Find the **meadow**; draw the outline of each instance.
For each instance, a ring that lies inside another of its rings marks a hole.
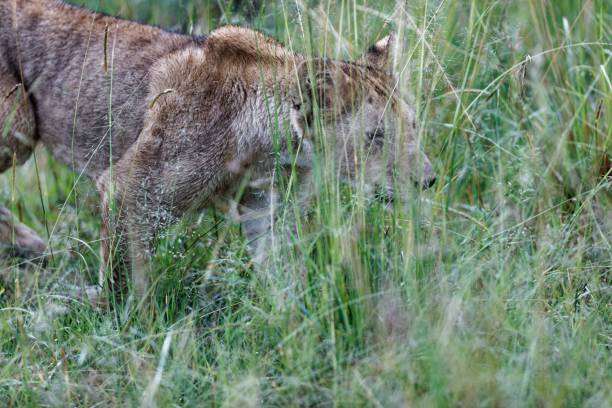
[[[612,8],[607,0],[487,0],[337,1],[87,0],[72,1],[88,8],[198,35],[225,24],[244,25],[262,31],[303,54],[354,60],[373,42],[394,30],[400,43],[394,66],[399,88],[418,112],[420,142],[438,173],[438,182],[428,191],[413,190],[409,198],[388,205],[339,182],[323,161],[309,215],[298,219],[297,233],[273,254],[283,261],[282,273],[260,274],[252,267],[238,224],[212,210],[187,218],[159,239],[155,256],[153,308],[140,309],[136,301],[95,308],[74,295],[85,284],[95,282],[99,263],[99,204],[93,183],[75,174],[40,148],[27,164],[0,176],[0,200],[26,223],[51,242],[46,264],[12,257],[9,248],[0,264],[0,407],[60,406],[261,407],[313,406],[424,407],[468,406],[612,407],[612,275],[612,69]],[[282,222],[293,222],[296,210],[290,193],[285,195]]]

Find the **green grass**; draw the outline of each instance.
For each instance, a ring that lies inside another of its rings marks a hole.
[[[76,299],[65,287],[95,280],[99,260],[97,200],[92,183],[76,177],[41,150],[35,155],[41,178],[37,178],[34,161],[0,178],[2,202],[43,235],[50,230],[53,255],[45,268],[4,260],[0,283],[0,406],[136,406],[152,399],[159,406],[538,406],[612,406],[611,358],[612,178],[610,171],[612,106],[611,63],[612,11],[605,0],[573,1],[413,0],[404,9],[390,1],[267,2],[261,7],[246,7],[239,2],[106,0],[98,9],[172,28],[203,33],[223,23],[246,24],[275,37],[303,53],[350,59],[387,32],[385,20],[400,28],[401,50],[397,63],[401,90],[411,94],[421,122],[421,140],[439,175],[436,187],[389,208],[351,193],[326,176],[321,178],[310,217],[286,255],[291,261],[282,275],[262,276],[252,271],[238,226],[211,211],[182,222],[161,239],[155,259],[155,310],[145,313],[130,306],[98,310]],[[80,2],[97,9],[97,0]]]

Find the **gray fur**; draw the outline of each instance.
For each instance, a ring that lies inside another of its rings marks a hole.
[[[51,0],[0,0],[0,122],[5,126],[0,152],[0,172],[27,159],[36,142],[44,143],[58,159],[96,180],[102,204],[102,256],[107,267],[118,258],[130,269],[137,293],[144,294],[148,287],[150,244],[157,232],[189,211],[194,211],[238,195],[242,179],[250,177],[237,209],[256,261],[264,265],[278,196],[273,181],[275,132],[289,137],[279,139],[282,160],[291,161],[286,142],[301,149],[297,159],[300,188],[306,198],[312,152],[316,149],[310,131],[313,105],[321,107],[324,134],[335,134],[338,171],[343,178],[353,182],[363,168],[370,183],[391,191],[390,176],[396,168],[410,178],[428,185],[433,178],[431,166],[416,144],[415,114],[393,91],[393,80],[385,72],[391,40],[382,40],[356,64],[320,59],[309,61],[258,32],[238,27],[222,27],[204,39],[164,32],[159,29],[96,14]],[[357,159],[367,149],[367,159]],[[378,128],[385,130],[374,140]],[[0,227],[10,222],[0,218]]]

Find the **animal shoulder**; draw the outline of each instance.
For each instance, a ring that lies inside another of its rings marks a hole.
[[[295,56],[293,53],[277,41],[259,32],[247,28],[235,26],[226,26],[213,31],[208,38],[206,44],[207,51],[215,54],[219,57],[234,60],[237,62],[250,63],[256,62],[263,63],[282,63]]]

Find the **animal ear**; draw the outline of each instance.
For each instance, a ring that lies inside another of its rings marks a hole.
[[[395,46],[395,34],[391,34],[376,42],[367,51],[357,62],[361,64],[388,71],[392,68],[393,60],[393,50]]]

